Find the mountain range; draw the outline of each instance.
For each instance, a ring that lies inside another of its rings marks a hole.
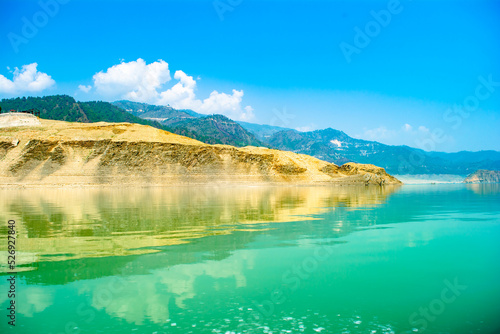
[[[211,144],[225,144],[239,147],[250,146],[261,146],[310,155],[320,159],[340,165],[349,162],[372,164],[385,168],[389,174],[446,174],[467,175],[479,169],[500,170],[500,151],[484,151],[474,152],[464,151],[455,153],[429,152],[407,146],[386,145],[375,141],[369,141],[353,138],[341,131],[329,128],[327,129],[305,132],[274,126],[234,121],[222,115],[204,115],[185,109],[176,109],[169,106],[159,106],[128,101],[118,101],[111,103],[99,101],[93,102],[77,102],[71,96],[59,95],[40,98],[27,98],[3,99],[0,104],[4,111],[11,110],[38,109],[41,113],[41,118],[82,122],[128,122],[149,125]]]
[[[308,132],[301,132],[288,128],[244,122],[235,122],[223,116],[215,115],[208,116],[189,110],[177,110],[168,106],[154,106],[146,104],[127,101],[116,101],[114,105],[121,107],[136,116],[176,128],[175,133],[189,136],[208,143],[223,143],[238,146],[250,145],[259,146],[264,146],[313,156],[320,159],[340,165],[348,162],[367,163],[383,167],[391,174],[448,174],[467,175],[478,169],[500,169],[500,152],[490,151],[446,153],[442,152],[429,152],[403,145],[399,146],[386,145],[375,141],[369,141],[353,138],[341,131],[330,128]],[[224,123],[223,129],[219,123]],[[210,137],[204,139],[202,135]],[[218,124],[217,118],[221,119]]]
[[[222,115],[207,115],[199,114],[191,110],[178,110],[168,106],[158,106],[128,101],[117,101],[112,104],[121,108],[135,116],[148,120],[157,122],[164,126],[171,132],[189,137],[210,144],[225,144],[239,147],[250,146],[267,146],[259,140],[250,132],[234,121]]]
[[[407,146],[392,146],[373,141],[369,141],[353,138],[340,131],[329,128],[308,132],[301,132],[294,130],[289,130],[277,132],[268,139],[267,143],[272,147],[284,150],[311,155],[323,160],[340,164],[351,161],[359,163],[370,163],[385,168],[390,174],[446,174],[467,175],[478,169],[487,169],[491,170],[500,169],[500,152],[490,151],[446,153],[442,152],[428,152]]]

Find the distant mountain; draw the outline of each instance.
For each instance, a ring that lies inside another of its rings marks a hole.
[[[437,157],[442,158],[454,163],[479,163],[484,164],[484,162],[489,160],[493,162],[500,160],[500,152],[491,150],[486,150],[482,151],[473,152],[467,151],[462,151],[454,153],[434,152],[427,152],[428,155],[432,157]]]
[[[500,183],[500,171],[498,170],[479,170],[469,175],[464,181],[466,183]]]
[[[422,150],[405,146],[391,146],[372,141],[367,141],[353,138],[340,131],[329,128],[310,132],[300,132],[293,130],[288,130],[277,132],[266,141],[271,147],[314,156],[320,159],[338,164],[349,162],[366,163],[373,164],[385,168],[390,174],[449,174],[466,175],[478,169],[500,169],[500,152],[491,151],[447,153],[439,152],[426,152]]]
[[[193,138],[209,144],[222,144],[231,145],[239,147],[248,146],[267,146],[256,138],[253,134],[244,129],[241,125],[223,115],[211,115],[203,117],[188,119],[169,124],[169,128],[175,133]]]
[[[146,119],[159,122],[166,125],[189,119],[206,116],[206,115],[199,114],[189,109],[175,109],[169,106],[161,106],[123,100],[113,102],[112,104],[119,107],[135,116]]]
[[[237,121],[237,123],[241,125],[242,127],[250,132],[256,136],[256,138],[264,142],[268,141],[271,136],[280,131],[288,130],[292,129],[275,126],[262,124],[260,124],[250,123],[241,121]]]
[[[10,110],[21,111],[31,109],[36,109],[40,111],[40,117],[44,119],[60,120],[70,122],[79,122],[86,123],[103,121],[108,122],[125,122],[142,124],[164,129],[164,127],[157,122],[147,120],[137,117],[110,103],[101,101],[85,102],[78,102],[72,97],[65,95],[53,95],[55,96],[35,97],[28,97],[8,99],[2,99],[0,103],[3,113]]]
[[[173,108],[169,106],[159,106],[127,101],[115,101],[114,105],[123,109],[138,117],[152,121],[156,121],[165,126],[171,132],[193,138],[209,144],[222,144],[231,145],[239,147],[248,146],[266,146],[251,133],[243,128],[240,124],[222,115],[203,115],[187,109],[179,110]]]

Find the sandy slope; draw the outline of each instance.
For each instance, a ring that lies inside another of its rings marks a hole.
[[[350,163],[340,167],[306,155],[258,147],[237,148],[225,145],[210,145],[185,137],[143,125],[124,123],[71,123],[59,121],[41,120],[41,126],[1,128],[0,133],[0,185],[85,185],[102,184],[125,185],[163,185],[216,182],[233,183],[287,183],[314,184],[321,183],[396,184],[400,182],[386,173],[383,169],[375,166]]]

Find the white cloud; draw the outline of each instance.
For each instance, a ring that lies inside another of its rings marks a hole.
[[[234,119],[246,121],[247,120],[251,120],[254,116],[253,112],[253,108],[249,106],[242,108],[241,106],[242,98],[244,94],[243,90],[238,91],[233,89],[231,95],[224,93],[218,93],[217,91],[213,91],[208,98],[204,100],[201,106],[198,111],[201,113],[208,114],[220,113]]]
[[[408,132],[412,130],[413,128],[412,126],[408,124],[404,124],[402,128],[404,131]]]
[[[196,98],[195,89],[196,91],[196,81],[190,76],[179,70],[175,72],[174,78],[179,82],[169,89],[160,93],[158,104],[168,104],[177,109],[191,109],[203,114],[222,114],[234,119],[241,120],[249,120],[254,117],[253,108],[249,106],[242,108],[241,103],[244,92],[233,89],[232,94],[220,93],[214,90],[209,97],[202,101]]]
[[[91,85],[85,86],[87,85],[79,85],[78,88],[80,90],[86,93],[87,93],[91,90],[92,86]]]
[[[201,100],[196,97],[197,82],[193,77],[180,70],[175,72],[174,77],[178,82],[169,89],[164,89],[164,85],[171,80],[167,63],[162,60],[147,65],[143,59],[113,66],[94,75],[94,85],[98,93],[110,96],[118,97],[135,101],[164,105],[168,104],[176,109],[190,109],[203,114],[222,114],[237,120],[249,120],[254,117],[253,110],[250,106],[242,107],[243,90],[232,90],[232,94],[220,93],[214,90],[207,99]]]
[[[419,126],[418,130],[422,133],[428,133],[430,131],[427,127],[423,126]]]
[[[186,75],[183,71],[177,70],[174,75],[174,79],[179,80],[179,82],[169,89],[160,93],[158,98],[157,103],[162,104],[168,104],[175,108],[180,109],[192,109],[196,111],[199,110],[203,103],[195,97],[196,82],[193,77]]]
[[[101,71],[93,76],[94,85],[98,93],[109,96],[118,96],[135,101],[148,102],[154,102],[158,94],[157,90],[164,84],[171,79],[167,63],[162,60],[147,65],[143,59],[140,58],[136,61],[132,61],[127,63],[123,62],[108,68],[105,72]]]
[[[13,74],[13,79],[9,80],[4,76],[0,74],[0,93],[14,94],[20,92],[37,92],[42,91],[54,85],[55,81],[47,74],[37,70],[38,63],[32,63],[27,65],[23,65],[21,69],[15,67]]]

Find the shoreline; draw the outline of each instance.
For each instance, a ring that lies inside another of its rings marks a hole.
[[[100,188],[104,189],[108,188],[112,189],[129,188],[168,188],[191,187],[198,187],[202,188],[209,187],[243,187],[247,188],[254,187],[336,187],[368,187],[372,188],[377,187],[383,188],[388,187],[399,187],[406,184],[365,184],[353,182],[318,182],[314,183],[296,182],[264,182],[260,183],[240,182],[185,182],[183,183],[159,184],[135,183],[124,184],[122,183],[108,183],[104,184],[94,183],[70,184],[44,184],[28,183],[24,184],[8,183],[0,184],[0,190],[17,189],[41,189],[45,188],[56,189],[91,189]]]

